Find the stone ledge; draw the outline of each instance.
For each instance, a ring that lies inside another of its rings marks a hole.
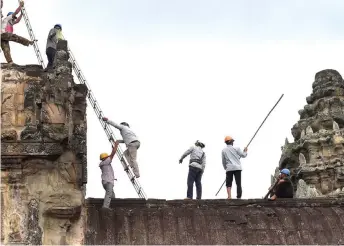
[[[1,158],[13,156],[46,156],[59,155],[63,153],[63,148],[60,143],[54,143],[50,142],[46,143],[47,142],[41,143],[36,143],[8,142],[2,142],[1,145]]]
[[[226,206],[231,207],[337,207],[344,207],[344,198],[317,198],[315,199],[280,199],[276,201],[270,201],[262,199],[244,199],[236,200],[238,199],[229,200],[225,199],[203,200],[175,200],[153,199],[148,199],[147,201],[143,199],[112,199],[111,203],[112,207],[152,207],[150,206],[159,207],[178,207],[183,206],[194,207],[203,206],[222,207]],[[97,207],[103,205],[103,199],[93,198],[86,198],[86,207]]]

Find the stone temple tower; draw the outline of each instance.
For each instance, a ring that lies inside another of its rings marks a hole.
[[[279,169],[288,168],[291,170],[295,193],[294,197],[307,197],[340,196],[344,195],[344,108],[344,81],[340,74],[334,70],[327,69],[319,72],[315,76],[315,80],[312,85],[313,91],[311,95],[306,99],[307,105],[303,109],[299,110],[300,120],[292,127],[291,132],[294,138],[294,142],[290,144],[286,138],[285,144],[282,148],[282,154],[279,164]],[[277,168],[275,175],[279,172]]]

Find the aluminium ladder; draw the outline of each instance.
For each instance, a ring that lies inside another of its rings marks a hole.
[[[73,69],[78,78],[80,83],[85,85],[88,90],[87,96],[92,107],[96,115],[106,134],[109,141],[113,148],[115,143],[116,139],[113,132],[108,124],[103,121],[102,118],[104,116],[100,107],[84,76],[81,70],[76,61],[76,60],[69,47],[68,46],[68,51],[70,56],[69,60],[72,64]],[[124,156],[122,149],[118,146],[116,153],[122,165],[137,193],[140,198],[147,200],[147,197],[144,191],[139,182],[133,173]],[[29,33],[31,40],[36,40],[31,26],[28,17],[27,13],[24,7],[22,9],[22,13]],[[36,41],[34,42],[34,48],[38,61],[44,69],[44,63]]]
[[[31,41],[35,41],[34,42],[33,46],[36,54],[37,60],[38,58],[38,62],[43,68],[45,67],[44,62],[42,58],[42,56],[38,46],[37,41],[35,37],[34,33],[28,18],[27,12],[24,6],[23,6],[21,10],[28,32],[30,36]],[[21,1],[22,0],[19,0],[19,4]]]

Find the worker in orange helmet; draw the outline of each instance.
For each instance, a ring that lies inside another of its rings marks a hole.
[[[102,174],[101,175],[103,188],[104,188],[106,192],[105,195],[102,209],[107,209],[111,210],[109,207],[111,202],[111,198],[115,198],[115,194],[113,190],[114,186],[114,180],[116,180],[114,174],[113,168],[111,164],[114,156],[117,150],[119,144],[120,143],[116,142],[114,147],[112,150],[111,154],[109,155],[106,153],[101,153],[100,156],[100,162],[99,166],[101,170]]]
[[[226,171],[226,185],[227,189],[228,199],[231,199],[231,189],[233,180],[233,176],[234,176],[237,188],[237,198],[240,199],[242,195],[241,178],[241,173],[242,169],[240,159],[241,157],[244,158],[247,156],[247,147],[245,147],[243,152],[239,147],[233,147],[234,139],[230,136],[226,136],[224,142],[225,142],[227,146],[222,150],[222,162],[223,166]]]

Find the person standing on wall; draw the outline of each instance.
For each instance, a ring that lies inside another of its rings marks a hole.
[[[247,147],[245,147],[243,152],[239,147],[233,147],[234,140],[231,136],[226,136],[225,138],[225,142],[227,146],[222,150],[222,162],[223,166],[226,171],[226,185],[227,189],[228,199],[231,199],[231,189],[233,180],[233,176],[234,176],[237,188],[237,198],[240,199],[242,195],[241,178],[241,173],[242,169],[240,159],[241,157],[244,158],[247,156]]]
[[[60,24],[56,24],[49,32],[47,39],[46,49],[46,53],[48,61],[48,66],[47,64],[46,70],[53,67],[53,64],[55,57],[57,46],[57,44],[58,40],[63,39],[62,34],[62,25]]]
[[[189,167],[189,171],[187,181],[187,198],[184,199],[193,199],[193,185],[195,182],[196,188],[196,199],[201,199],[202,195],[202,185],[201,181],[204,171],[206,163],[206,157],[205,153],[202,149],[206,146],[203,143],[197,140],[195,144],[195,146],[193,146],[186,151],[182,156],[179,161],[180,165],[182,163],[184,158],[189,155],[190,155]]]
[[[101,176],[103,188],[105,189],[105,195],[102,209],[110,209],[109,207],[111,202],[111,198],[115,198],[115,194],[113,189],[114,187],[114,180],[115,180],[113,168],[111,164],[114,156],[117,150],[118,144],[120,143],[116,142],[114,147],[112,150],[111,154],[109,155],[105,153],[100,154],[100,159],[101,161],[99,165],[100,168],[102,173]]]
[[[21,44],[25,46],[33,45],[35,41],[31,41],[25,38],[20,36],[13,33],[13,26],[18,23],[21,20],[22,14],[17,19],[16,15],[20,12],[22,7],[24,6],[24,2],[20,2],[20,6],[17,8],[15,12],[9,12],[6,17],[2,19],[1,26],[1,49],[3,50],[6,61],[10,64],[13,64],[13,60],[12,60],[10,47],[9,43],[10,41],[15,42]]]
[[[139,166],[138,168],[137,157],[137,150],[138,150],[140,146],[140,142],[137,137],[135,133],[131,130],[129,124],[125,122],[118,124],[112,121],[105,117],[101,119],[106,122],[108,124],[120,130],[123,140],[118,140],[119,143],[125,143],[127,148],[123,153],[133,171],[134,175],[138,178],[140,177]]]

